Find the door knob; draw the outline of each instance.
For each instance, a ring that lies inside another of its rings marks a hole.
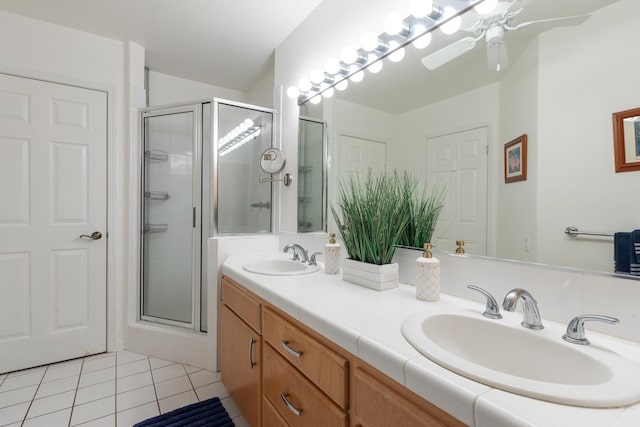
[[[94,240],[98,240],[102,238],[102,233],[98,231],[96,231],[89,235],[84,234],[80,235],[80,238],[88,238]]]

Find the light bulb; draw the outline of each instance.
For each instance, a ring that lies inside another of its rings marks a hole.
[[[425,17],[431,13],[433,8],[433,4],[432,0],[413,0],[411,4],[411,12],[414,17],[419,18]]]
[[[329,74],[333,75],[339,73],[340,69],[340,66],[337,59],[333,58],[331,58],[326,62],[325,67],[325,71]]]
[[[385,32],[389,35],[395,35],[401,32],[404,27],[402,19],[398,13],[392,13],[385,18],[384,23],[384,28]]]
[[[299,97],[300,93],[299,89],[295,86],[290,86],[287,90],[287,96],[292,99],[296,99]]]
[[[371,64],[367,69],[373,74],[377,73],[381,70],[383,66],[383,61],[379,60],[375,62],[372,62],[376,60],[376,56],[370,53],[369,57],[369,61]]]
[[[321,101],[321,96],[317,95],[316,95],[310,99],[311,104],[319,104]]]
[[[391,50],[396,49],[395,52],[391,53],[388,57],[390,61],[395,62],[399,62],[403,59],[405,55],[405,51],[403,47],[398,49],[399,44],[397,42],[393,41],[389,43],[390,49]]]
[[[251,127],[255,124],[254,123],[251,119],[245,119],[244,123],[246,127],[247,128]]]
[[[475,6],[474,8],[477,13],[482,15],[491,13],[496,7],[498,3],[498,0],[486,0],[481,3]]]
[[[339,91],[344,91],[348,86],[348,80],[346,79],[344,79],[334,86]]]
[[[427,47],[431,43],[432,39],[432,35],[430,32],[421,36],[412,42],[413,46],[419,49],[423,49]],[[427,30],[422,24],[416,24],[414,27],[415,34],[419,34]]]
[[[369,52],[375,50],[379,45],[380,44],[377,35],[371,32],[367,32],[363,37],[361,42],[362,44],[363,49]]]
[[[363,80],[364,76],[364,75],[363,71],[358,71],[351,76],[350,79],[352,82],[357,83]]]
[[[301,92],[307,92],[310,90],[311,90],[312,85],[310,80],[306,78],[301,78],[298,83],[298,87]]]
[[[321,69],[316,69],[311,72],[310,77],[311,82],[315,84],[319,84],[323,82],[324,80],[324,73]]]
[[[351,64],[357,61],[358,57],[358,53],[356,49],[351,46],[347,46],[343,49],[341,57],[342,61],[346,64]]]
[[[462,21],[460,16],[456,16],[456,17],[452,19],[445,24],[440,27],[440,29],[443,33],[447,35],[451,35],[455,33],[460,29]],[[444,19],[447,19],[452,16],[456,13],[454,9],[448,7],[444,9]]]
[[[322,96],[326,98],[328,98],[332,97],[334,93],[334,89],[333,88],[329,88],[322,92]]]

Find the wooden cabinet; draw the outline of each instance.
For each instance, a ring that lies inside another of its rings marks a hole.
[[[251,426],[278,427],[411,427],[464,426],[459,421],[317,333],[259,298],[228,278],[223,278],[221,291],[220,364],[223,382]]]
[[[220,310],[220,320],[222,326],[220,332],[220,365],[223,383],[239,407],[250,426],[257,427],[261,426],[261,412],[262,392],[261,388],[262,368],[262,338],[259,330],[255,330],[242,319],[232,308],[249,315],[254,319],[247,307],[254,307],[258,312],[259,321],[261,306],[255,299],[237,289],[232,289],[236,286],[230,282],[223,282],[223,303]],[[233,295],[228,302],[224,298],[228,295]]]

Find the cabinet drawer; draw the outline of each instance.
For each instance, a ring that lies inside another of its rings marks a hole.
[[[261,303],[250,295],[245,291],[241,289],[239,285],[227,278],[223,278],[221,286],[221,297],[223,304],[225,304],[252,328],[260,334],[262,333],[261,316]]]
[[[436,407],[425,402],[426,407],[417,405],[411,402],[407,398],[386,385],[367,372],[358,367],[354,371],[353,386],[352,390],[353,396],[353,413],[355,426],[378,427],[399,426],[424,427],[464,426],[458,420]]]
[[[264,398],[263,401],[263,427],[290,427],[287,423],[277,411],[269,401],[268,399]]]
[[[284,359],[269,345],[264,345],[263,350],[263,385],[264,395],[286,422],[292,427],[346,427],[348,422],[348,415],[337,406]]]
[[[295,326],[266,307],[264,312],[264,337],[280,354],[304,374],[311,382],[315,384],[343,409],[348,409],[348,361]]]

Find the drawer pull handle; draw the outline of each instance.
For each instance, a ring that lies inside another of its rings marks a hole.
[[[281,392],[280,395],[281,399],[292,413],[297,416],[300,416],[303,411],[302,408],[299,409],[294,406],[289,402],[287,398],[290,394]]]
[[[303,353],[304,352],[299,352],[293,349],[288,345],[290,343],[287,341],[282,340],[281,342],[282,346],[288,353],[297,358],[298,358],[302,357]]]
[[[256,365],[256,364],[253,360],[253,346],[255,342],[256,341],[252,338],[250,338],[249,343],[249,356],[250,368],[253,369]]]

